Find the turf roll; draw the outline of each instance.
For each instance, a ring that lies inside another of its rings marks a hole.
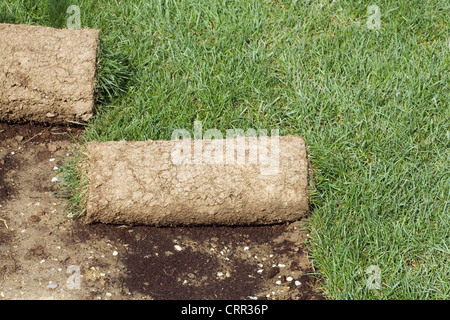
[[[308,165],[305,141],[299,136],[286,136],[284,137],[244,137],[221,139],[198,140],[186,139],[163,141],[135,141],[93,142],[87,143],[87,160],[89,187],[85,213],[83,220],[87,223],[97,222],[115,224],[166,226],[189,225],[256,225],[271,224],[298,220],[308,215]]]
[[[16,122],[63,123],[70,121],[85,122],[93,116],[97,49],[99,31],[90,29],[75,30],[71,29],[57,29],[49,27],[8,24],[0,24],[0,121]]]

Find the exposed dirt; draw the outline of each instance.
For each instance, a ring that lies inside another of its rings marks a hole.
[[[58,126],[48,127],[33,124],[15,125],[0,123],[0,299],[323,299],[314,288],[311,268],[304,243],[307,237],[300,221],[282,225],[241,227],[201,227],[163,228],[141,226],[83,225],[71,219],[56,224],[65,213],[63,201],[55,195],[59,189],[58,182],[52,182],[63,159],[70,154],[74,144],[69,135],[78,136],[82,129]]]

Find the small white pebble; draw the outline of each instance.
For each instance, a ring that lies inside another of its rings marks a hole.
[[[258,271],[257,269],[257,273],[262,273],[263,271],[263,269],[259,269]]]
[[[289,276],[285,279],[288,281],[292,281],[294,279],[290,276]]]
[[[11,155],[14,155],[15,153],[16,152],[11,152]]]
[[[248,296],[249,299],[253,300],[257,300],[257,297],[255,296]]]
[[[48,160],[51,162],[55,161],[55,158],[52,158]]]
[[[266,297],[269,298],[270,296],[270,294],[267,294]]]
[[[181,251],[182,249],[182,247],[178,245],[175,245],[174,247],[177,251]]]
[[[296,286],[302,285],[301,284],[301,282],[297,280],[294,282]]]
[[[53,182],[57,182],[58,180],[58,178],[54,177],[53,177],[51,181]]]
[[[35,205],[36,206],[40,206],[40,202],[36,202]]]
[[[106,296],[108,296],[108,297],[112,296],[112,294],[108,292],[107,291]]]
[[[117,251],[113,251],[112,255],[113,253],[113,256],[117,256],[118,254],[118,252]]]
[[[25,233],[26,231],[26,229],[24,229],[20,231],[22,232],[20,233]]]
[[[53,170],[58,170],[59,169],[56,165],[55,167],[54,165]]]
[[[281,280],[277,280],[275,283],[278,285],[282,284],[281,283]]]
[[[187,282],[189,281],[185,280],[184,279],[183,284],[187,284]]]
[[[40,261],[40,265],[41,264],[45,262],[45,259],[44,259]]]
[[[244,248],[245,251],[249,250],[249,248],[250,247],[246,246]]]
[[[283,264],[279,263],[278,266],[278,267],[283,268],[281,267],[285,267],[285,264]]]
[[[58,284],[54,283],[56,284],[51,284],[47,285],[47,289],[56,289],[58,286]]]

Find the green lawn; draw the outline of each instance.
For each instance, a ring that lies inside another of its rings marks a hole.
[[[81,8],[81,26],[101,29],[101,48],[99,52],[98,99],[98,115],[85,127],[84,140],[121,140],[170,139],[173,129],[185,128],[192,132],[195,120],[200,120],[204,129],[215,128],[223,131],[234,128],[279,129],[282,135],[293,134],[305,137],[314,170],[314,179],[311,183],[312,214],[308,221],[310,254],[325,295],[333,299],[450,299],[450,119],[449,96],[450,2],[445,0],[379,1],[296,1],[128,0],[72,0],[68,1],[4,0],[0,3],[0,22],[64,26],[65,8],[73,3]],[[381,289],[367,287],[367,268],[372,265],[380,267]],[[368,28],[368,6],[379,5],[381,29]],[[76,172],[68,170],[71,185],[77,185]],[[51,9],[57,1],[61,9]]]

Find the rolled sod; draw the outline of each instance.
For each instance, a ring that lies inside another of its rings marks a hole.
[[[99,222],[103,223],[162,226],[192,225],[247,225],[270,224],[298,220],[308,215],[308,164],[305,143],[301,137],[293,136],[272,138],[251,137],[215,140],[195,140],[187,139],[170,141],[114,142],[91,142],[87,144],[89,187],[84,222],[88,223]]]
[[[99,31],[90,29],[75,30],[69,29],[57,29],[49,27],[8,24],[0,24],[0,121],[17,122],[62,123],[69,121],[87,121],[93,116],[96,61]]]

